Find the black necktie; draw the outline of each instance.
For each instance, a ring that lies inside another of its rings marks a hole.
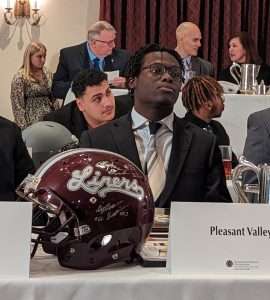
[[[93,61],[94,67],[94,68],[96,71],[100,71],[100,67],[99,63],[100,59],[96,57]]]
[[[149,127],[150,133],[151,135],[155,135],[158,130],[161,126],[163,124],[156,122],[150,121],[149,123]]]

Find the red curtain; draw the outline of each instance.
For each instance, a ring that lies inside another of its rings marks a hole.
[[[148,43],[156,42],[168,47],[174,48],[176,44],[175,33],[176,28],[182,21],[191,21],[197,24],[201,29],[203,38],[201,50],[199,55],[213,63],[217,71],[229,64],[227,46],[227,42],[231,34],[240,31],[248,31],[258,46],[259,52],[264,61],[269,64],[270,60],[270,0],[100,0],[100,18],[108,21],[114,25],[118,31],[117,40],[118,47],[126,48],[132,53],[142,46]]]

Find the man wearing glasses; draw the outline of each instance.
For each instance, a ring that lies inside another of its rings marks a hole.
[[[60,51],[59,63],[56,72],[53,77],[52,92],[54,97],[57,98],[64,99],[71,85],[71,83],[75,75],[80,71],[84,69],[94,69],[100,71],[119,71],[120,75],[119,77],[114,78],[111,84],[118,87],[123,87],[125,84],[125,79],[123,76],[125,69],[129,59],[129,55],[128,52],[122,49],[116,49],[115,46],[116,30],[112,25],[105,21],[98,21],[91,26],[88,31],[88,41],[81,44],[62,49]]]
[[[230,202],[231,198],[227,190],[220,152],[216,144],[216,138],[192,124],[175,116],[173,112],[174,105],[177,100],[181,86],[182,76],[182,66],[180,57],[175,51],[153,44],[140,49],[131,60],[129,83],[134,92],[134,107],[131,113],[96,129],[85,131],[81,137],[81,147],[92,147],[107,150],[121,154],[136,164],[148,177],[149,182],[157,207],[170,207],[171,201],[183,201]]]

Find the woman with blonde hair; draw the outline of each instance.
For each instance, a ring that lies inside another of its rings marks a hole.
[[[57,108],[57,102],[53,99],[51,95],[52,73],[47,69],[44,66],[46,58],[46,48],[41,42],[31,42],[24,51],[23,64],[13,78],[11,86],[11,103],[15,121],[19,127],[23,129],[35,122],[41,120],[45,114],[49,113]]]

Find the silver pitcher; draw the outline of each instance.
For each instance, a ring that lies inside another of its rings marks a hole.
[[[239,86],[240,92],[244,94],[252,94],[256,91],[253,90],[256,88],[257,82],[256,80],[260,69],[260,65],[250,64],[244,64],[240,65],[236,63],[233,63],[230,68],[230,73],[231,75],[235,80]]]
[[[233,172],[232,182],[235,190],[238,195],[239,202],[248,203],[248,202],[259,203],[270,203],[270,165],[264,164],[258,166],[246,160],[244,156],[240,156],[239,163],[235,168]],[[243,184],[243,178],[242,174],[247,171],[252,171],[255,173],[258,183],[256,184]],[[255,196],[253,197],[251,202],[249,200],[247,195],[251,193]]]

